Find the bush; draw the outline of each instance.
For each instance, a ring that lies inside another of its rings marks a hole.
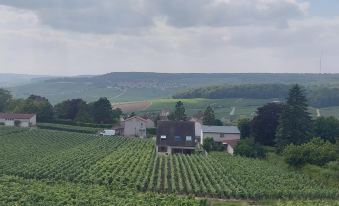
[[[302,166],[308,163],[310,164],[319,165],[321,166],[331,161],[332,161],[336,160],[337,156],[335,148],[335,145],[332,144],[328,142],[326,142],[320,138],[314,138],[309,142],[305,143],[301,145],[294,145],[292,144],[288,146],[284,149],[283,154],[285,160],[289,165],[294,166]]]
[[[51,123],[60,124],[76,126],[86,127],[101,128],[111,128],[112,126],[112,124],[99,124],[89,123],[75,122],[70,120],[56,119],[56,120],[45,122],[47,123]]]
[[[213,138],[207,137],[208,138],[204,138],[203,147],[207,152],[214,151],[223,151],[225,148],[222,144],[214,142]]]
[[[264,147],[258,144],[255,144],[254,140],[252,139],[242,139],[238,144],[235,149],[234,152],[235,155],[237,155],[254,158],[265,158],[266,156],[267,151],[264,148]]]

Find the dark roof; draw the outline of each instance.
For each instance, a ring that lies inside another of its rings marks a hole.
[[[0,119],[30,119],[36,115],[34,114],[26,114],[10,113],[0,113]]]
[[[235,126],[209,126],[203,125],[202,127],[202,131],[208,133],[216,133],[233,134],[240,134],[240,133],[239,129]]]
[[[157,145],[177,146],[188,147],[194,147],[195,145],[195,123],[190,121],[158,121],[157,130]],[[191,136],[192,140],[188,142],[184,140],[187,136]],[[176,141],[176,136],[182,137],[182,141]],[[161,140],[161,139],[162,134],[166,136],[166,140]]]

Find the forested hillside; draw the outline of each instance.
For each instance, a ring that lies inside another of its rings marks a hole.
[[[133,101],[153,99],[170,97],[178,92],[193,88],[227,84],[229,85],[250,84],[292,84],[299,83],[305,85],[336,85],[339,81],[339,74],[248,74],[224,73],[218,74],[214,73],[210,74],[206,73],[160,73],[138,72],[118,72],[95,76],[84,76],[57,78],[32,83],[21,86],[10,87],[9,89],[16,98],[25,98],[32,94],[44,96],[50,100],[54,104],[67,99],[81,98],[87,101],[93,101],[101,97],[107,97],[114,102]]]
[[[289,89],[292,85],[282,84],[244,84],[240,85],[232,85],[212,86],[186,90],[188,91],[181,92],[173,96],[174,98],[183,99],[199,98],[214,99],[240,98],[255,99],[272,99],[276,98],[282,100],[286,98]],[[339,88],[334,87],[312,86],[305,86],[304,89],[306,93],[309,100],[310,105],[316,107],[322,107],[339,106]]]

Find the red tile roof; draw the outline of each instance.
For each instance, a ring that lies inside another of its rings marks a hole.
[[[36,115],[34,114],[26,114],[10,113],[0,113],[0,119],[30,119],[34,116]]]

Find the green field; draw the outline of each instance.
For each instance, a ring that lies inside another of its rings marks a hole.
[[[0,203],[7,201],[16,206],[27,198],[27,193],[31,195],[38,200],[45,200],[40,193],[41,188],[47,187],[53,193],[45,195],[53,201],[62,200],[61,194],[69,201],[73,194],[75,201],[80,201],[80,197],[88,195],[89,191],[94,192],[83,201],[101,201],[113,204],[120,196],[116,194],[118,188],[129,194],[134,194],[148,192],[152,193],[189,195],[227,199],[295,199],[339,199],[339,189],[325,185],[300,173],[292,171],[265,160],[258,160],[232,156],[221,153],[212,153],[207,156],[197,154],[189,156],[182,155],[166,156],[159,156],[155,153],[153,140],[131,139],[116,137],[99,137],[94,135],[37,129],[29,130],[22,130],[0,127],[0,193],[6,194],[10,191],[15,191],[12,196],[0,195]],[[187,201],[191,204],[198,204],[195,200],[180,199],[173,197],[166,196],[162,199],[172,198],[178,201]],[[141,201],[141,206],[148,197],[142,195],[135,197],[135,201]],[[157,201],[157,197],[153,197],[152,201]],[[23,187],[22,191],[15,189]],[[112,192],[112,199],[108,197]],[[74,193],[70,192],[74,189]]]
[[[214,110],[217,117],[225,121],[229,121],[236,120],[243,117],[249,117],[253,116],[257,108],[269,102],[274,101],[271,99],[156,99],[154,100],[149,100],[151,104],[148,108],[142,111],[139,111],[139,113],[155,112],[159,112],[163,109],[168,108],[173,110],[176,102],[181,100],[184,104],[186,109],[186,113],[189,115],[193,115],[197,113],[205,110],[208,105],[213,106]],[[235,108],[234,113],[230,114],[234,107]]]
[[[178,101],[183,101],[186,111],[187,115],[193,115],[197,113],[205,110],[208,105],[212,106],[215,112],[217,118],[219,118],[225,122],[231,122],[235,123],[239,118],[250,118],[254,116],[257,108],[262,106],[267,103],[274,101],[274,99],[210,99],[203,99],[198,98],[194,99],[154,99],[148,101],[151,103],[149,107],[140,111],[136,111],[137,113],[142,114],[152,112],[158,112],[164,109],[168,108],[174,110],[175,103]],[[329,107],[327,108],[319,108],[320,115],[325,117],[332,116],[339,118],[339,107]],[[313,117],[317,117],[317,113],[316,108],[309,107],[309,111]],[[234,107],[234,112],[232,115],[231,113]]]
[[[104,130],[101,128],[85,127],[81,126],[77,126],[61,124],[49,123],[39,123],[37,124],[38,128],[45,129],[55,130],[73,132],[82,133],[93,134],[97,134],[98,132]]]

